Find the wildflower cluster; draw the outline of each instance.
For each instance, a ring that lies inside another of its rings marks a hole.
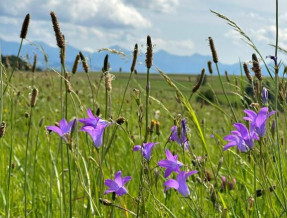
[[[88,118],[82,118],[77,120],[84,124],[81,129],[83,131],[88,133],[91,137],[93,141],[93,144],[98,148],[101,146],[103,138],[104,129],[113,123],[111,123],[105,120],[100,119],[99,117],[95,117],[89,108],[87,110]],[[50,131],[52,131],[56,133],[64,139],[66,143],[70,143],[70,137],[72,126],[75,121],[76,120],[73,120],[68,123],[66,119],[62,119],[59,123],[59,125],[53,126],[47,126],[46,129]]]
[[[174,172],[178,173],[177,178],[176,180],[172,179],[167,180],[164,184],[165,187],[166,185],[165,191],[166,191],[171,188],[175,189],[181,194],[185,197],[191,194],[188,187],[186,183],[187,178],[192,175],[197,173],[197,171],[196,170],[187,172],[183,171],[180,172],[180,168],[183,166],[183,162],[178,161],[178,156],[176,155],[173,156],[171,152],[167,149],[166,150],[166,155],[167,159],[159,161],[158,164],[161,167],[166,168],[166,170],[164,176],[166,179],[173,172]]]
[[[249,121],[250,125],[249,131],[248,129],[244,124],[240,123],[235,123],[234,126],[236,130],[231,131],[231,134],[224,137],[224,140],[228,141],[228,144],[224,146],[223,150],[226,150],[232,147],[237,146],[238,150],[242,152],[244,152],[248,151],[253,148],[255,140],[259,141],[261,137],[263,137],[266,131],[266,122],[269,117],[275,113],[275,111],[273,111],[269,113],[268,111],[268,107],[264,107],[259,110],[258,115],[255,111],[249,110],[244,110],[244,111],[246,115],[243,119]]]

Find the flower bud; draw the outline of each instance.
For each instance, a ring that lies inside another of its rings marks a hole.
[[[263,87],[262,91],[261,95],[262,94],[263,103],[266,105],[268,100],[268,90],[264,87]]]

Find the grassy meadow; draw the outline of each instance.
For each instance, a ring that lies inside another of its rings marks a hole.
[[[273,76],[260,78],[258,62],[253,55],[248,67],[252,73],[252,81],[248,80],[246,72],[238,65],[239,76],[229,75],[228,80],[224,74],[224,69],[217,69],[216,51],[212,49],[213,61],[213,74],[209,73],[207,66],[202,66],[205,70],[206,79],[202,84],[198,75],[167,75],[158,68],[156,74],[149,74],[149,67],[152,61],[152,48],[151,41],[147,40],[147,74],[109,72],[108,55],[103,62],[103,72],[90,72],[83,67],[85,72],[70,73],[65,70],[64,48],[60,41],[55,29],[62,65],[62,71],[51,70],[40,72],[35,72],[35,66],[29,71],[24,72],[1,64],[0,81],[0,122],[0,217],[196,217],[275,217],[286,216],[287,209],[286,134],[286,83],[284,78],[277,75],[284,71],[284,66],[277,64],[277,59],[272,67],[266,65]],[[165,178],[165,169],[159,162],[166,159],[166,148],[181,164],[175,161],[171,167],[173,171]],[[98,116],[101,120],[89,125],[78,119],[87,118],[87,108],[90,108],[95,117],[90,119],[94,122]],[[254,123],[245,119],[245,109],[253,110],[256,115]],[[131,176],[126,182],[118,180],[108,187],[119,170],[123,177]],[[271,111],[276,110],[274,115],[260,117],[257,113],[267,107]],[[234,139],[231,148],[223,150],[229,140],[223,137],[231,134]],[[72,125],[63,129],[59,121],[65,118],[68,122],[72,120]],[[240,129],[235,133],[235,123],[241,123],[246,126],[247,133]],[[94,141],[88,131],[80,131],[84,124],[93,129]],[[145,143],[159,143],[154,145],[149,156]],[[62,136],[48,127],[61,128]],[[100,145],[95,146],[95,140],[99,140],[102,133],[103,139]],[[192,171],[194,175],[179,177],[184,173]],[[84,58],[77,61],[78,65],[87,63]],[[256,51],[261,66],[265,63]],[[267,88],[268,96],[262,94],[263,87]],[[102,132],[98,128],[109,123]],[[173,184],[169,190],[164,189],[171,183]],[[21,32],[22,40],[27,36]],[[211,50],[213,41],[209,38]],[[133,151],[137,144],[139,151]],[[104,194],[110,188],[112,193]],[[185,143],[189,144],[185,150]],[[255,75],[251,70],[252,65]]]

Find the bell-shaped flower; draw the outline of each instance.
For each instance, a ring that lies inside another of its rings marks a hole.
[[[98,123],[100,120],[100,118],[99,117],[95,117],[92,112],[90,108],[87,109],[88,118],[85,118],[79,119],[80,122],[84,124],[84,126],[91,126],[96,127]]]
[[[80,122],[84,124],[84,126],[80,129],[83,131],[87,132],[91,137],[93,141],[93,144],[98,148],[102,145],[103,137],[104,132],[105,128],[112,124],[112,123],[109,122],[105,120],[100,119],[99,117],[95,117],[92,113],[90,109],[87,109],[88,118],[79,119]]]
[[[244,110],[244,111],[247,116],[243,118],[250,122],[250,132],[254,132],[253,131],[257,133],[259,137],[263,137],[266,131],[266,122],[269,117],[275,113],[275,111],[268,113],[268,107],[264,107],[259,110],[258,114],[255,112],[251,110]]]
[[[173,171],[179,173],[180,173],[180,169],[183,165],[184,164],[179,161],[178,160],[178,156],[176,155],[173,156],[171,152],[167,149],[166,150],[166,155],[167,159],[159,161],[158,164],[161,167],[166,168],[166,170],[164,176],[166,179]]]
[[[234,126],[237,129],[233,131],[231,131],[232,134],[225,136],[224,139],[225,140],[229,142],[227,145],[225,145],[223,149],[224,151],[232,147],[237,146],[238,150],[242,152],[245,152],[251,149],[254,145],[254,140],[260,140],[255,132],[249,132],[247,128],[244,124],[240,123],[235,123]]]
[[[177,191],[185,197],[186,197],[191,194],[190,193],[189,189],[186,183],[187,178],[192,175],[197,173],[198,171],[194,170],[196,171],[191,171],[186,173],[185,171],[180,172],[177,176],[177,178],[176,180],[172,179],[167,180],[164,184],[165,187],[166,185],[165,191],[166,191],[171,188],[173,188],[177,190]]]
[[[119,196],[126,194],[127,192],[126,188],[124,186],[127,182],[131,180],[131,176],[129,176],[122,178],[122,176],[121,171],[119,171],[115,174],[115,178],[114,180],[108,179],[104,180],[106,181],[104,182],[107,187],[109,187],[108,191],[107,189],[104,194],[106,194],[114,192]]]
[[[176,126],[172,126],[171,130],[171,134],[170,139],[172,141],[176,141],[180,146],[184,146],[184,149],[188,149],[189,143],[187,136],[187,130],[186,121],[187,120],[183,119],[181,121],[181,126],[179,127],[175,125]]]
[[[147,160],[149,161],[151,158],[151,153],[153,148],[157,143],[147,142],[149,143],[143,143],[142,147],[141,145],[138,145],[134,146],[133,151],[137,151],[141,150],[142,152],[143,157]]]
[[[75,120],[73,120],[68,123],[66,120],[67,119],[62,119],[59,123],[59,125],[52,126],[48,126],[45,128],[49,131],[55,132],[56,133],[65,140],[66,143],[70,143],[70,135],[73,124],[77,121]]]

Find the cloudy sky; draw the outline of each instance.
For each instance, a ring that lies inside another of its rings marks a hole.
[[[62,31],[68,44],[82,50],[96,51],[100,48],[116,45],[132,50],[134,43],[144,44],[148,34],[152,37],[152,41],[156,45],[155,50],[162,50],[179,55],[190,55],[197,53],[205,55],[210,53],[207,40],[208,36],[213,36],[221,63],[233,63],[238,62],[239,58],[244,61],[250,58],[252,51],[228,25],[209,11],[210,9],[220,12],[236,22],[252,39],[264,56],[274,54],[274,49],[267,44],[275,44],[275,0],[231,0],[123,0],[0,0],[0,38],[11,41],[19,41],[19,35],[23,19],[28,12],[31,16],[31,21],[27,39],[31,41],[42,41],[54,46],[56,45],[55,39],[50,18],[50,11],[55,11],[58,17]],[[280,35],[279,42],[281,46],[287,48],[287,0],[279,0],[279,15]]]

